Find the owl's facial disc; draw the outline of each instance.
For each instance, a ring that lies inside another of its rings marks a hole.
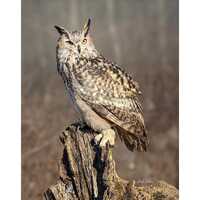
[[[89,33],[91,21],[89,18],[87,22],[84,26],[81,31],[74,31],[70,32],[63,28],[64,27],[55,26],[56,29],[60,35],[57,46],[57,49],[59,52],[65,52],[65,56],[67,60],[74,57],[84,57],[89,58],[94,57],[99,54],[98,53],[96,50]],[[64,57],[64,53],[62,54]]]

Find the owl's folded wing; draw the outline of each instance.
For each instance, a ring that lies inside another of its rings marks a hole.
[[[128,148],[132,151],[136,149],[139,151],[146,151],[148,140],[143,118],[142,114],[135,108],[132,106],[136,104],[134,99],[129,99],[119,100],[117,101],[113,99],[112,98],[109,102],[108,100],[102,102],[101,104],[93,102],[87,100],[87,102],[94,111],[103,118],[109,121],[114,124],[114,127],[116,127],[118,131],[120,137],[125,143]]]
[[[132,77],[116,65],[103,59],[99,59],[94,61],[87,66],[87,79],[80,73],[80,79],[77,75],[77,80],[82,87],[82,89],[78,88],[78,93],[83,100],[99,115],[103,118],[115,124],[118,129],[119,134],[129,149],[146,150],[147,142],[148,141],[146,131],[142,114],[142,108],[138,98],[138,95],[142,92],[140,92],[138,83],[134,81]]]

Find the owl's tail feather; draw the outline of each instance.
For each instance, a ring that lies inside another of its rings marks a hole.
[[[149,143],[148,137],[147,136],[145,128],[143,133],[139,136],[137,136],[134,134],[121,129],[121,130],[118,131],[119,136],[121,140],[125,143],[126,147],[131,151],[138,150],[136,151],[142,152],[147,151],[147,147]]]

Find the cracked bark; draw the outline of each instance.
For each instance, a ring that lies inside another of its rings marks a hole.
[[[62,158],[60,162],[59,179],[55,185],[50,186],[44,194],[45,200],[118,200],[168,200],[166,199],[173,200],[178,199],[178,190],[174,187],[162,181],[150,181],[146,182],[134,181],[128,181],[124,180],[117,175],[115,168],[115,162],[112,156],[112,149],[108,146],[103,149],[94,144],[93,140],[96,133],[90,129],[80,129],[79,124],[74,124],[69,127],[61,134],[60,139],[61,142],[64,147]]]

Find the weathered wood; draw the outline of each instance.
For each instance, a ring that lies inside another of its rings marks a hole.
[[[93,140],[96,133],[90,129],[85,127],[82,130],[78,124],[74,124],[67,128],[60,137],[60,140],[64,147],[63,156],[60,162],[60,178],[57,183],[49,188],[44,195],[46,200],[161,200],[168,199],[173,200],[178,199],[178,190],[174,187],[162,181],[146,182],[139,182],[131,181],[131,182],[121,179],[117,174],[115,168],[115,163],[112,157],[112,149],[108,146],[103,149],[94,144]]]

